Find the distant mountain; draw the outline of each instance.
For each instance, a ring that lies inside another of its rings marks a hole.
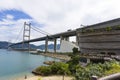
[[[0,49],[6,49],[8,46],[8,42],[4,41],[0,41]]]
[[[8,44],[10,43],[4,41],[0,41],[0,49],[7,49],[8,48]],[[45,49],[45,45],[44,44],[37,46],[33,44],[30,44],[30,47],[34,49],[39,49],[44,50]],[[54,44],[49,44],[48,47],[48,49],[54,49]],[[22,46],[22,44],[18,45],[13,46],[16,48],[21,48]],[[57,49],[61,48],[60,47],[60,44],[57,44]],[[25,44],[24,47],[27,47],[29,45]]]
[[[45,45],[44,44],[42,45],[37,46],[38,49],[40,49],[44,50],[45,49]],[[49,44],[48,47],[48,49],[54,49],[54,44]],[[60,49],[60,44],[57,44],[57,50]]]

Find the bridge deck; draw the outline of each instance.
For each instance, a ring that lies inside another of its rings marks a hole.
[[[34,39],[28,40],[29,41],[24,41],[25,44],[26,43],[33,42],[46,40],[46,38],[51,39],[60,38],[61,36],[66,37],[72,36],[76,36],[76,30],[70,30],[72,31],[68,31],[60,33],[55,34],[42,37]],[[11,44],[10,46],[21,44],[24,43],[22,42],[17,42],[19,43]]]

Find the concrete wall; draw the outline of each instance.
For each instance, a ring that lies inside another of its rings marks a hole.
[[[78,31],[77,35],[78,37],[79,46],[82,53],[96,53],[107,52],[105,53],[113,52],[117,54],[120,54],[120,30],[114,30],[112,31],[113,30],[109,31],[95,32],[88,33],[86,32],[87,33],[82,33]]]
[[[120,18],[119,18],[117,19],[116,19],[100,23],[92,25],[77,29],[77,36],[79,47],[82,53],[102,53],[100,52],[111,53],[120,54]],[[109,31],[108,28],[111,28]]]
[[[62,40],[60,47],[60,50],[57,52],[64,52],[62,53],[67,52],[72,52],[72,50],[74,47],[79,48],[79,47],[74,44],[73,43],[68,41]]]

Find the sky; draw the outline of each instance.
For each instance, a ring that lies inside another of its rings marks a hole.
[[[51,34],[53,34],[66,31],[70,29],[74,30],[72,29],[80,28],[81,26],[82,25],[87,26],[85,25],[90,25],[106,21],[113,19],[119,18],[120,16],[120,0],[0,0],[0,41],[5,41],[18,42],[22,40],[22,32],[19,32],[22,30],[24,22],[31,23],[32,27],[37,27]],[[32,30],[31,33],[31,39],[37,38],[45,35],[39,33]],[[20,37],[17,36],[20,35]]]

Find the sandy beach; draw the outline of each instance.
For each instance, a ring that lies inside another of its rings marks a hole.
[[[53,75],[55,76],[33,76],[26,79],[22,78],[16,79],[14,80],[63,80],[63,76],[59,76]],[[64,80],[72,80],[73,78],[74,77],[66,76],[65,75]]]

